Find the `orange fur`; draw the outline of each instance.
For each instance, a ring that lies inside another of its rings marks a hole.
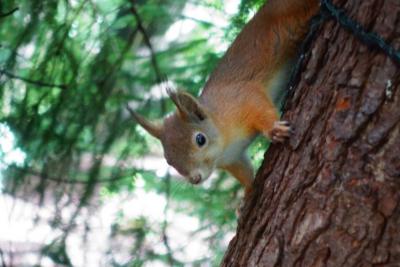
[[[227,171],[237,179],[245,188],[245,194],[247,195],[251,193],[252,189],[252,180],[250,179],[253,175],[253,170],[250,162],[246,159],[243,158],[233,163],[228,165],[222,166],[220,167]]]
[[[173,166],[191,182],[196,184],[207,178],[215,167],[225,169],[238,179],[246,188],[246,194],[250,193],[253,174],[252,167],[244,152],[255,136],[260,133],[276,142],[280,142],[289,135],[289,127],[279,120],[277,110],[267,94],[268,89],[281,86],[281,82],[288,78],[283,75],[297,53],[297,47],[306,32],[308,21],[318,10],[318,0],[269,0],[243,29],[211,75],[198,101],[187,93],[168,91],[178,111],[165,119],[162,127],[153,124],[134,114],[134,119],[152,134],[161,140],[167,162]],[[195,138],[200,132],[207,141],[204,145],[199,145]]]
[[[284,0],[270,0],[261,8],[255,16],[244,28],[220,62],[216,69],[212,74],[199,99],[203,105],[209,108],[218,127],[221,131],[224,138],[224,143],[228,144],[239,135],[243,138],[248,138],[261,131],[268,138],[275,123],[278,119],[278,112],[266,93],[265,89],[273,80],[278,70],[290,61],[296,55],[298,43],[304,37],[310,17],[318,11],[318,0],[300,0],[296,1]],[[245,181],[244,176],[234,174],[239,173],[240,163],[236,166],[222,167],[233,174],[246,188],[250,181]]]

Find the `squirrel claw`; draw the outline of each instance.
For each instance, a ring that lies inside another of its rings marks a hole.
[[[238,207],[236,208],[235,213],[236,217],[239,218],[240,218],[243,212],[244,205],[244,201],[242,200],[241,200]]]
[[[288,139],[293,132],[293,130],[288,121],[275,121],[274,124],[273,128],[269,133],[270,138],[273,143],[281,143]]]

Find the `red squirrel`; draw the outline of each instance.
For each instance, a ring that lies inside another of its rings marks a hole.
[[[310,18],[318,12],[319,0],[268,0],[252,19],[248,22],[227,51],[211,75],[198,99],[185,92],[179,91],[167,90],[170,97],[176,106],[177,111],[164,119],[162,125],[151,122],[128,108],[135,120],[152,135],[161,141],[167,162],[192,184],[198,184],[208,178],[215,168],[225,169],[245,187],[246,196],[252,191],[253,168],[246,153],[246,149],[259,132],[274,142],[282,142],[289,137],[290,131],[289,123],[281,120],[268,92],[283,90],[288,78],[291,65],[296,56],[299,43],[305,35]]]

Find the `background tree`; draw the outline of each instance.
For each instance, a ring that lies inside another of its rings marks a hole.
[[[172,103],[165,98],[163,81],[167,78],[176,87],[183,88],[196,95],[204,84],[209,74],[229,43],[262,1],[235,1],[239,8],[230,25],[221,25],[212,20],[203,20],[184,12],[186,8],[201,9],[224,18],[230,17],[225,10],[228,3],[220,0],[210,1],[159,0],[141,1],[118,0],[20,1],[9,0],[0,2],[0,185],[2,202],[7,208],[1,211],[0,222],[7,223],[9,218],[19,217],[33,229],[51,227],[50,236],[43,235],[44,242],[10,241],[7,234],[19,224],[6,225],[0,235],[0,262],[5,266],[31,265],[98,266],[138,266],[155,263],[172,266],[209,264],[218,265],[222,257],[227,241],[235,226],[236,218],[234,212],[240,199],[240,185],[223,173],[202,187],[194,187],[179,180],[170,171],[158,172],[147,163],[161,158],[160,147],[132,121],[124,107],[128,103],[146,117],[157,118],[173,109]],[[174,228],[176,217],[193,218],[185,225],[191,225],[190,240],[200,240],[208,249],[198,256],[185,255],[190,242],[176,241],[180,230]],[[102,223],[99,214],[103,207],[111,205],[114,212],[108,215],[111,225],[110,229],[100,228],[108,234],[108,239],[100,241],[93,239]],[[179,21],[191,22],[195,27],[189,32],[184,28],[173,37],[169,31]],[[159,210],[162,206],[157,218],[128,213],[137,210]],[[256,162],[261,156],[267,144],[260,142],[252,146]],[[144,203],[150,207],[141,207],[144,193],[151,195],[162,204]],[[108,248],[104,251],[92,246],[107,244]],[[89,256],[103,251],[102,257]],[[20,206],[29,207],[20,212]],[[135,196],[135,202],[127,202]],[[84,255],[80,259],[73,255]]]
[[[246,204],[238,225],[236,237],[232,240],[223,262],[222,266],[398,266],[400,259],[400,208],[399,204],[400,192],[400,137],[400,65],[379,50],[371,48],[331,19],[322,24],[315,40],[306,54],[306,63],[299,82],[289,99],[284,118],[293,124],[295,132],[287,145],[273,145],[268,151],[255,182],[255,191],[252,197]],[[381,36],[398,51],[400,47],[400,6],[396,0],[341,1],[335,0],[334,3],[345,10],[349,17],[357,21],[367,29]]]

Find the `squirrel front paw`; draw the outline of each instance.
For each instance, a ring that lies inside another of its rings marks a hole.
[[[285,121],[275,121],[272,129],[269,131],[268,135],[273,143],[281,143],[288,139],[293,131],[292,127],[291,127],[289,122]]]

